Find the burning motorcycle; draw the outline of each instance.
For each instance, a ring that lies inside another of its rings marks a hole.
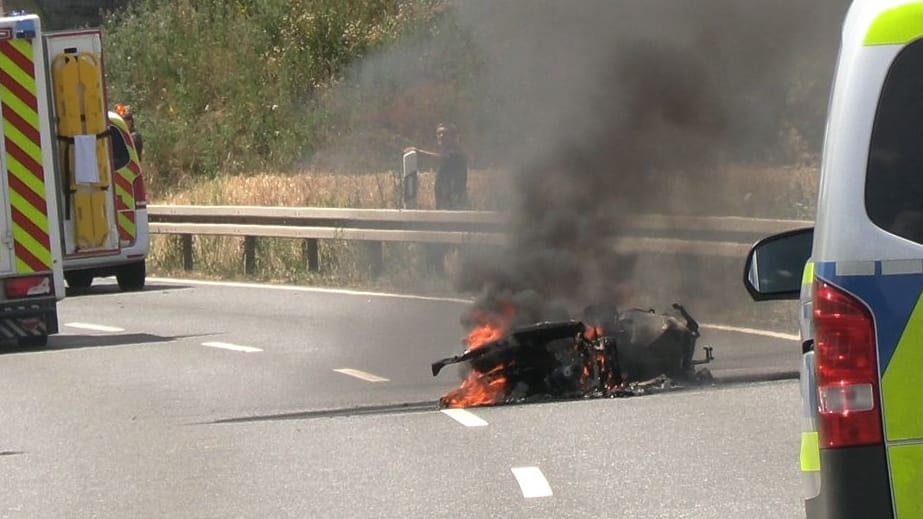
[[[459,355],[442,359],[431,364],[434,377],[448,364],[467,363],[470,371],[460,386],[441,397],[440,404],[445,407],[466,407],[525,401],[531,399],[625,396],[637,393],[638,384],[662,384],[669,380],[690,380],[707,376],[707,372],[696,372],[695,366],[712,361],[712,348],[705,347],[705,360],[693,360],[700,325],[681,304],[674,304],[671,311],[664,313],[641,309],[618,311],[605,305],[587,307],[580,320],[541,322],[502,333],[495,322],[488,322],[473,330],[469,337],[467,350]]]

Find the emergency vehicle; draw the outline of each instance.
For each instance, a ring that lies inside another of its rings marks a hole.
[[[119,114],[107,110],[104,82],[101,34],[98,29],[74,32],[49,33],[44,38],[47,65],[50,70],[51,110],[56,133],[61,222],[65,278],[70,287],[80,289],[90,287],[94,277],[115,275],[121,290],[140,290],[144,288],[149,243],[145,188],[140,161],[127,124]]]
[[[807,518],[923,518],[923,386],[918,382],[923,366],[923,149],[920,138],[923,127],[923,1],[893,0],[855,0],[846,17],[829,109],[821,169],[815,228],[790,231],[761,240],[749,253],[744,273],[744,283],[754,300],[800,299],[803,360],[801,372],[803,409],[801,463],[806,491]]]
[[[0,17],[0,118],[3,135],[0,144],[0,339],[41,346],[58,330],[56,304],[63,297],[65,277],[74,286],[88,286],[94,276],[115,274],[123,290],[143,289],[148,245],[146,202],[140,164],[125,122],[116,113],[108,113],[103,79],[101,38],[99,30],[43,34],[38,15],[14,14]]]

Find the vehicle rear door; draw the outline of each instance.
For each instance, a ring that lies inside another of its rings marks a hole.
[[[923,485],[923,385],[919,382],[923,363],[923,139],[923,39],[916,39],[902,48],[892,63],[885,79],[872,130],[865,187],[865,208],[871,223],[893,235],[893,243],[880,249],[880,261],[875,262],[875,272],[868,287],[857,281],[849,283],[870,308],[876,321],[883,425],[895,509],[898,517],[923,517],[923,497],[919,492]]]

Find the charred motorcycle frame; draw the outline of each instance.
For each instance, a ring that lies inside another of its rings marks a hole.
[[[434,377],[448,364],[467,363],[471,371],[462,386],[442,397],[441,404],[450,408],[521,401],[533,397],[565,398],[618,396],[633,394],[633,384],[658,378],[686,380],[698,377],[694,366],[712,361],[712,349],[705,347],[705,360],[694,360],[696,342],[700,335],[698,322],[679,304],[674,304],[672,313],[657,314],[654,310],[632,309],[619,312],[604,306],[587,307],[581,320],[547,322],[516,328],[502,338],[472,347],[461,354],[434,362],[431,367]],[[472,395],[482,388],[490,388],[489,394]]]

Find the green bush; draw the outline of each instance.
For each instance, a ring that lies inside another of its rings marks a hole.
[[[212,178],[221,174],[286,168],[304,159],[336,129],[329,107],[330,91],[342,81],[350,64],[432,18],[434,0],[138,0],[125,10],[105,16],[105,49],[110,101],[131,104],[145,139],[145,163],[148,176],[156,186],[171,186],[190,177]]]

